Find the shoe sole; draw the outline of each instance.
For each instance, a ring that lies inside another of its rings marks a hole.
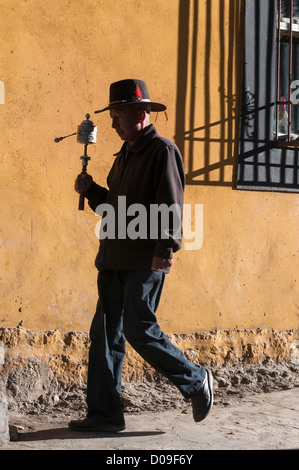
[[[92,426],[84,428],[76,425],[69,424],[69,428],[73,431],[80,432],[100,432],[113,433],[117,433],[122,431],[126,429],[125,425],[118,426],[112,425],[104,425]]]
[[[195,422],[200,422],[204,420],[209,414],[211,410],[213,403],[213,377],[210,371],[208,370],[207,369],[207,374],[208,386],[210,394],[211,400],[207,411],[205,415],[201,418],[196,420]]]

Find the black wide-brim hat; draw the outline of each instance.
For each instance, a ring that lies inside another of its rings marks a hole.
[[[137,105],[142,103],[149,104],[151,111],[158,112],[166,110],[166,106],[163,104],[151,101],[146,83],[144,81],[136,79],[128,79],[115,82],[110,85],[110,102],[108,106],[100,110],[95,111],[95,113],[99,113],[126,105]]]

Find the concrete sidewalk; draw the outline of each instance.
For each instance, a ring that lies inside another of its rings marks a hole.
[[[92,433],[76,433],[69,430],[66,422],[57,421],[45,422],[41,415],[33,430],[20,432],[18,441],[5,444],[2,450],[105,450],[116,456],[118,451],[148,450],[153,452],[159,450],[166,454],[175,450],[185,451],[200,450],[244,450],[299,449],[299,388],[291,390],[255,395],[240,399],[234,399],[227,405],[215,405],[206,420],[198,424],[192,421],[191,409],[186,414],[178,410],[154,413],[126,414],[127,429],[123,432],[118,434]]]

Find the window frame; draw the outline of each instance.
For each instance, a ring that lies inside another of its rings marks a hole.
[[[278,147],[299,147],[299,140],[291,140],[292,112],[292,106],[298,104],[294,104],[291,98],[292,94],[293,62],[292,63],[293,53],[293,32],[294,18],[293,14],[294,10],[294,0],[290,0],[289,25],[288,29],[289,33],[289,58],[288,81],[288,99],[285,101],[280,101],[280,79],[281,57],[281,51],[282,37],[288,34],[282,34],[282,0],[278,0],[277,31],[278,29],[277,46],[277,63],[276,84],[277,88],[276,105],[276,126],[275,145]],[[279,139],[279,109],[280,105],[286,105],[288,109],[288,131],[286,140]]]
[[[281,145],[276,142],[275,137],[277,88],[276,87],[277,65],[277,2],[273,0],[246,0],[244,29],[243,69],[239,145],[235,182],[232,188],[239,190],[299,193],[299,154],[297,146]]]

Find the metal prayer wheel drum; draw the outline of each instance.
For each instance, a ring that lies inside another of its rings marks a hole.
[[[81,143],[86,145],[96,143],[97,137],[97,128],[91,120],[90,122],[90,115],[86,113],[86,120],[82,121],[82,123],[78,126],[77,131],[77,142]]]

